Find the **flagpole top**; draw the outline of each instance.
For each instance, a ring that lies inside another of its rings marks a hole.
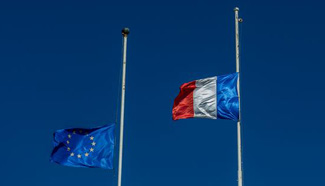
[[[125,38],[130,32],[129,28],[126,27],[122,29],[122,34]]]
[[[239,11],[239,9],[240,8],[236,7],[235,6],[234,11]]]

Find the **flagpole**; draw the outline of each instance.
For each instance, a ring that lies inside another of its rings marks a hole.
[[[126,61],[127,37],[129,33],[129,29],[127,28],[123,28],[122,32],[124,44],[123,45],[123,65],[122,84],[121,105],[120,120],[120,133],[119,150],[119,154],[118,173],[118,186],[121,186],[122,174],[122,166],[123,148],[123,142],[124,124],[124,113],[125,95],[125,86],[126,68]]]
[[[238,90],[239,108],[239,119],[237,123],[237,136],[238,154],[238,186],[242,186],[243,179],[242,176],[242,160],[241,141],[241,121],[240,96],[240,65],[239,46],[239,22],[242,22],[242,19],[238,17],[239,8],[237,7],[234,8],[235,16],[235,29],[236,47],[236,71],[238,74],[238,82],[237,86]]]

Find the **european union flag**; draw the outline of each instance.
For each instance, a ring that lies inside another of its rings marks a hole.
[[[113,168],[113,159],[114,145],[115,139],[114,134],[115,124],[110,124],[98,128],[86,129],[79,128],[65,129],[57,130],[54,134],[54,147],[53,151],[51,155],[51,161],[62,165],[74,167],[98,168],[111,169]]]

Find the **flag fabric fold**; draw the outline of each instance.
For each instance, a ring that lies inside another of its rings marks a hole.
[[[223,75],[197,80],[183,84],[180,88],[179,95],[175,98],[172,112],[173,114],[173,120],[192,118],[224,119],[234,120],[238,120],[239,116],[239,105],[238,90],[237,86],[238,82],[238,73],[231,74]]]
[[[113,167],[113,159],[115,138],[114,136],[115,124],[112,124],[90,129],[79,128],[65,129],[57,130],[54,134],[54,148],[51,155],[50,161],[66,166],[77,167],[95,168],[112,169]]]

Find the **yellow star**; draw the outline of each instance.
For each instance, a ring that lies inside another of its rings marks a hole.
[[[74,156],[74,153],[71,153],[70,156]]]
[[[71,150],[70,147],[67,147],[67,151],[70,151]]]
[[[91,135],[90,140],[93,140],[95,138],[92,136]]]
[[[93,152],[95,150],[92,148],[90,148],[90,152]]]
[[[68,145],[70,143],[68,139],[67,142]]]
[[[73,134],[76,134],[76,131],[73,131]]]
[[[94,142],[91,143],[93,147],[94,146],[97,144]]]
[[[81,158],[81,155],[79,154],[76,156],[79,158]]]
[[[85,156],[88,157],[89,153],[85,153]]]
[[[68,138],[71,138],[71,135],[69,133]]]
[[[79,133],[82,133],[82,130],[79,130]]]

